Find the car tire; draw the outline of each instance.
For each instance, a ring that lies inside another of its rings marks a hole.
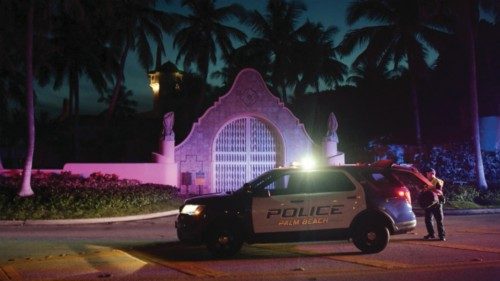
[[[243,242],[241,234],[232,227],[214,227],[209,233],[206,242],[206,246],[209,251],[214,257],[221,258],[229,257],[234,255],[241,249]]]
[[[363,222],[355,226],[352,239],[355,246],[364,253],[376,253],[380,252],[385,249],[389,241],[390,234],[388,228],[383,225],[379,225],[371,223],[363,223]]]

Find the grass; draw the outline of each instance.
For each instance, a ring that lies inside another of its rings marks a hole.
[[[0,220],[52,219],[70,219],[110,217],[134,215],[173,210],[177,209],[182,203],[184,198],[179,195],[177,189],[171,186],[152,184],[141,184],[136,181],[120,180],[114,175],[93,174],[88,179],[69,174],[45,174],[32,178],[32,188],[36,195],[26,198],[19,198],[16,193],[21,181],[20,177],[0,177]]]
[[[474,202],[466,201],[450,201],[443,207],[453,209],[478,209],[485,208],[485,206],[480,205]]]

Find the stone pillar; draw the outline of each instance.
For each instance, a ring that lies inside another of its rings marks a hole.
[[[160,151],[159,155],[161,155],[162,156],[157,159],[157,163],[174,163],[175,161],[175,139],[174,135],[169,135],[171,136],[167,136],[162,140],[160,140]]]
[[[339,143],[338,137],[336,132],[338,128],[338,123],[336,118],[333,112],[329,114],[328,123],[328,130],[323,142],[324,152],[325,150],[325,155],[328,165],[340,165],[345,164],[345,156],[343,152],[338,152],[337,147],[338,141]]]
[[[324,150],[328,165],[340,165],[345,163],[344,154],[338,151],[337,147],[338,143],[338,138],[336,134],[335,133],[333,137],[328,137],[324,138],[323,145]]]
[[[164,127],[160,140],[159,145],[159,153],[153,153],[154,160],[156,163],[164,165],[165,176],[166,180],[166,184],[175,186],[179,186],[178,174],[178,165],[175,161],[175,135],[172,130],[173,126],[174,118],[173,112],[169,112],[164,115],[163,123]]]

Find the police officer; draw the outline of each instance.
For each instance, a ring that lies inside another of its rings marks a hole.
[[[425,222],[428,234],[429,235],[423,236],[426,240],[435,238],[435,234],[432,219],[433,215],[437,225],[438,236],[440,241],[446,241],[445,236],[445,231],[443,223],[443,208],[444,200],[443,191],[444,181],[436,177],[436,171],[430,167],[426,172],[427,179],[431,182],[432,185],[431,190],[438,195],[439,201],[429,207],[425,209]]]

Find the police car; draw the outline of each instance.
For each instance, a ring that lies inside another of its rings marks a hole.
[[[365,253],[376,253],[382,251],[388,243],[391,234],[403,234],[416,228],[416,218],[412,210],[410,190],[405,186],[405,182],[422,187],[428,184],[416,169],[393,165],[386,162],[369,165],[335,166],[311,169],[295,168],[277,168],[264,173],[234,192],[204,195],[187,199],[181,207],[175,224],[179,241],[204,244],[213,255],[219,257],[226,257],[236,254],[244,243],[262,243],[308,241],[335,240],[350,239],[358,249]]]

